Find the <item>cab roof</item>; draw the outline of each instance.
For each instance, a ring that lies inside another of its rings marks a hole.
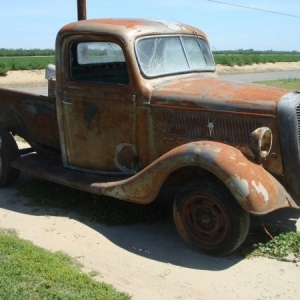
[[[94,33],[101,33],[114,34],[120,36],[124,40],[134,40],[139,37],[148,35],[173,34],[194,34],[198,35],[207,39],[207,38],[204,32],[195,27],[188,25],[171,21],[158,20],[152,19],[89,19],[71,23],[62,27],[57,36],[62,36],[68,33],[72,34],[73,33],[87,32]]]

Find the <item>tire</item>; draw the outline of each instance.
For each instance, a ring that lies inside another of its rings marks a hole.
[[[175,199],[173,207],[173,211],[174,221],[178,231],[182,238],[193,248],[200,252],[204,252],[211,255],[223,255],[231,253],[239,247],[245,239],[248,233],[250,222],[249,213],[243,210],[229,191],[217,178],[210,179],[206,179],[198,180],[190,183],[183,187]]]
[[[0,187],[3,187],[11,185],[16,182],[19,176],[20,172],[19,170],[15,169],[10,166],[12,161],[20,157],[18,147],[14,139],[11,134],[4,129],[0,129]]]

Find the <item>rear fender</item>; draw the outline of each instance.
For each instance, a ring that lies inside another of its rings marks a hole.
[[[222,143],[207,141],[189,143],[178,147],[166,153],[137,174],[125,180],[105,184],[105,188],[102,184],[93,183],[92,188],[98,194],[100,188],[102,194],[134,202],[146,204],[154,200],[158,194],[163,183],[170,174],[177,169],[187,166],[197,166],[204,169],[218,177],[227,187],[238,202],[245,210],[253,214],[264,214],[283,207],[295,207],[300,208],[297,205],[281,184],[261,166],[248,160],[238,149]]]

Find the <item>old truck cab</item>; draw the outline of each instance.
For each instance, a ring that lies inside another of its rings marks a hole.
[[[283,207],[299,208],[300,199],[299,178],[299,118],[300,94],[286,90],[236,82],[221,81],[216,74],[214,62],[206,35],[200,30],[191,26],[168,21],[129,19],[96,19],[81,21],[66,25],[58,33],[56,41],[56,65],[55,80],[51,79],[55,90],[54,95],[46,97],[0,90],[0,184],[4,186],[13,183],[21,170],[42,178],[100,195],[107,195],[123,200],[144,204],[152,202],[159,194],[163,185],[174,185],[181,188],[174,200],[173,214],[176,226],[183,239],[197,250],[213,254],[227,254],[238,248],[246,237],[249,227],[249,214],[261,215]],[[20,154],[11,134],[19,134],[32,146],[25,156]]]
[[[134,174],[148,165],[168,150],[174,148],[174,144],[167,145],[162,135],[165,123],[159,110],[154,116],[152,112],[160,106],[153,94],[158,89],[173,80],[185,80],[195,72],[201,71],[203,77],[214,77],[215,68],[212,56],[205,35],[198,29],[170,22],[159,22],[151,20],[89,20],[68,25],[59,32],[56,44],[57,58],[56,65],[57,71],[57,98],[58,118],[64,165],[77,169],[86,169],[101,173]],[[183,100],[178,97],[177,102]],[[177,105],[174,101],[171,106]]]

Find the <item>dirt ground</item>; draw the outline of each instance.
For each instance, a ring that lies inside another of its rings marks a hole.
[[[290,299],[295,300],[299,298],[300,263],[291,261],[287,262],[264,258],[244,259],[238,253],[225,257],[212,257],[197,253],[187,247],[179,236],[171,219],[156,222],[152,224],[139,224],[128,226],[122,226],[110,227],[85,220],[80,216],[70,212],[42,207],[31,207],[26,205],[26,200],[17,194],[17,185],[0,190],[0,228],[14,228],[20,237],[31,241],[37,245],[52,251],[63,251],[82,262],[84,272],[98,271],[99,275],[95,279],[113,284],[117,289],[128,292],[136,300],[151,300],[155,299],[168,300],[172,299],[209,300],[233,300],[237,299],[248,300]],[[0,86],[36,86],[37,82],[42,86],[47,84],[43,71],[11,72],[5,77],[0,77]],[[30,176],[22,174],[20,181],[29,180]],[[281,67],[288,71],[292,66]],[[219,72],[226,72],[219,68]]]
[[[5,87],[9,88],[18,87],[36,87],[47,86],[47,81],[45,78],[45,70],[31,70],[29,71],[9,71],[6,76],[0,76],[0,87]],[[276,63],[258,64],[254,64],[250,66],[243,66],[241,67],[237,66],[231,67],[227,66],[217,65],[217,71],[219,75],[226,74],[258,72],[284,71],[289,70],[300,70],[300,62],[294,62],[290,63]]]

